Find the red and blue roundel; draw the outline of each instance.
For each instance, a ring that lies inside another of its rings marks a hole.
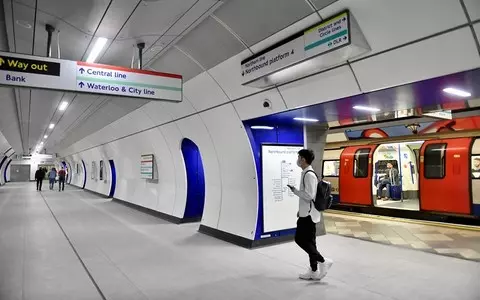
[[[376,128],[372,129],[368,129],[363,131],[362,133],[362,137],[365,138],[387,138],[388,136],[388,134],[384,131],[380,129]]]

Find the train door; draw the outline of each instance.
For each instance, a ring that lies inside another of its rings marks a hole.
[[[374,150],[377,146],[359,146],[357,147],[348,147],[342,152],[340,162],[340,181],[339,185],[340,189],[340,203],[356,204],[363,205],[372,205],[372,188],[371,184],[372,178],[372,159]]]
[[[471,214],[470,187],[470,153],[471,138],[458,138],[456,139],[448,139],[427,141],[423,145],[420,152],[420,206],[421,210],[461,214]]]
[[[341,149],[337,149],[333,150],[324,150],[323,163],[322,169],[324,180],[325,180],[331,183],[331,193],[333,197],[333,203],[339,203],[340,196],[339,193],[339,186],[340,164],[340,158],[342,151]]]

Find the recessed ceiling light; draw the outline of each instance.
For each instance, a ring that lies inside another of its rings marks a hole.
[[[32,25],[28,22],[24,20],[16,20],[16,24],[27,29],[31,29],[32,27]]]
[[[444,89],[443,88],[443,92],[453,95],[461,97],[470,97],[471,95],[472,94],[468,92],[463,90],[451,87],[449,87]]]
[[[48,135],[44,135],[44,139],[47,139],[48,137]]]
[[[267,126],[252,126],[249,128],[256,130],[273,130],[274,128],[275,127]]]
[[[56,125],[52,123],[49,125],[49,129],[53,129],[55,126]]]
[[[316,122],[320,121],[318,119],[308,118],[303,118],[297,117],[295,118],[294,119],[294,120],[308,122]]]
[[[352,107],[355,108],[353,109],[360,110],[374,112],[378,112],[381,110],[378,108],[366,106],[357,105]]]
[[[108,40],[108,39],[102,37],[98,37],[96,41],[86,61],[86,62],[91,63],[95,62],[95,61],[105,46]]]
[[[68,102],[64,101],[60,104],[59,109],[60,111],[64,111],[67,107],[68,106]]]

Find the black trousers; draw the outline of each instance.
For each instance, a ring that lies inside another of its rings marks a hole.
[[[43,182],[43,179],[36,179],[36,182],[37,190],[41,191]]]
[[[318,262],[322,263],[325,261],[322,255],[318,251],[316,245],[316,224],[312,220],[310,216],[306,217],[302,217],[298,218],[296,232],[295,237],[295,241],[309,256],[310,261],[310,265],[313,271],[316,271],[318,266]]]
[[[65,186],[65,178],[61,178],[60,176],[59,181],[59,191],[63,191]]]

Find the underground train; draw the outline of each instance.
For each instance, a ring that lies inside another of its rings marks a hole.
[[[431,139],[419,140],[420,136],[398,142],[381,141],[369,140],[348,144],[340,148],[327,148],[324,153],[323,162],[323,173],[325,180],[331,182],[334,199],[335,207],[342,209],[356,210],[360,207],[369,209],[359,211],[400,216],[412,216],[412,213],[435,216],[447,216],[475,220],[475,225],[480,219],[480,136],[460,137],[439,136]],[[392,164],[399,174],[399,179],[396,189],[401,191],[389,199],[384,197],[385,189],[381,195],[377,195],[377,183],[387,172],[387,163]],[[397,211],[392,214],[386,211]]]

